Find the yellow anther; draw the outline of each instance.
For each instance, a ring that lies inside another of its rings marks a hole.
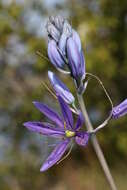
[[[74,137],[75,136],[75,132],[67,130],[66,129],[65,134],[67,138]]]
[[[66,131],[66,122],[64,120],[64,128]]]

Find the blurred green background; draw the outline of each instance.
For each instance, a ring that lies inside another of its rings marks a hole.
[[[48,70],[55,71],[71,90],[75,94],[72,82],[69,77],[59,74],[49,62],[37,56],[35,52],[40,51],[47,57],[47,38],[45,26],[47,20],[50,15],[55,15],[60,14],[69,19],[74,28],[78,31],[80,35],[85,56],[87,71],[97,75],[100,77],[113,100],[114,105],[118,104],[127,97],[127,0],[44,0],[1,0],[0,3],[0,190],[78,190],[108,190],[109,188],[95,154],[90,143],[85,149],[80,147],[75,146],[69,157],[61,163],[44,173],[40,173],[39,169],[44,160],[51,150],[47,145],[52,143],[52,139],[48,139],[39,135],[31,133],[22,126],[22,123],[29,120],[44,120],[43,115],[38,112],[32,104],[32,100],[40,100],[48,104],[52,107],[58,109],[58,104],[42,85],[42,81],[48,82],[47,73]],[[127,190],[127,116],[120,119],[109,123],[108,127],[99,132],[97,136],[98,138],[114,178],[119,190]],[[106,118],[110,110],[110,106],[102,90],[96,81],[91,81],[84,95],[85,102],[93,124],[96,126]]]

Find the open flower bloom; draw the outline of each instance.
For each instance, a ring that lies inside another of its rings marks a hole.
[[[62,97],[67,104],[73,104],[75,100],[75,99],[71,92],[70,91],[62,81],[60,81],[60,80],[53,72],[49,71],[48,72],[48,76],[50,80],[52,86],[56,93],[57,94]]]
[[[126,113],[127,115],[127,99],[126,99],[118,105],[114,107],[113,106],[112,114],[112,118],[115,119],[116,119],[125,115]]]
[[[89,139],[90,134],[87,132],[80,131],[81,127],[82,127],[83,121],[82,114],[79,115],[77,121],[75,125],[74,125],[72,113],[69,107],[63,99],[59,96],[58,95],[58,99],[61,109],[61,110],[63,117],[61,117],[54,111],[46,105],[42,103],[38,102],[33,102],[37,109],[39,110],[52,121],[55,125],[49,124],[51,123],[40,122],[36,121],[38,122],[28,122],[24,123],[24,126],[31,131],[52,137],[61,139],[60,143],[57,145],[56,146],[52,153],[51,153],[42,166],[40,170],[41,172],[45,171],[51,167],[59,161],[64,154],[67,149],[72,142],[73,139],[78,145],[82,146],[86,146],[87,143]]]

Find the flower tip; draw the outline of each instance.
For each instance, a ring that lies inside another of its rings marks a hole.
[[[51,78],[53,77],[53,72],[49,71],[48,72],[48,77]]]
[[[24,125],[23,126],[27,128],[28,130],[30,126],[30,122],[26,122],[22,124]]]
[[[28,122],[26,122],[22,124],[24,125],[22,126],[27,127]]]
[[[35,106],[39,103],[37,101],[34,101],[32,102]]]
[[[123,101],[118,105],[114,107],[113,106],[112,113],[112,119],[117,119],[127,114],[127,99],[126,99]]]
[[[28,129],[32,124],[34,122],[28,121],[24,123],[23,122],[23,126],[27,127]]]
[[[48,75],[52,74],[53,72],[49,70],[48,73]]]
[[[43,172],[47,170],[47,168],[48,170],[47,165],[42,165],[41,169],[40,167],[40,172]]]
[[[40,172],[44,172],[45,171],[41,168],[40,167]]]

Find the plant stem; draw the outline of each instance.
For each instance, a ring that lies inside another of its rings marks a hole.
[[[92,134],[91,139],[92,144],[97,156],[101,166],[104,172],[106,178],[109,184],[111,190],[117,190],[117,189],[112,176],[110,172],[110,170],[104,156],[100,146],[97,139],[95,134]],[[88,131],[93,131],[93,127],[90,120],[85,106],[82,95],[77,94],[78,99],[80,106],[81,109],[84,116],[86,127]]]

